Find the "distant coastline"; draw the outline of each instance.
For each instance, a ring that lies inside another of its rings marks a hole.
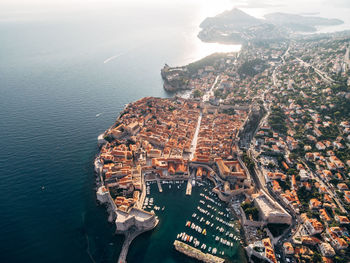
[[[215,42],[227,44],[242,44],[250,42],[267,41],[274,41],[293,37],[296,34],[308,32],[317,32],[317,27],[322,26],[333,26],[345,23],[339,19],[331,19],[320,17],[307,15],[282,13],[274,13],[266,14],[264,19],[259,19],[249,15],[241,10],[236,8],[229,11],[226,11],[213,17],[209,17],[203,20],[200,25],[201,29],[198,36],[203,42]]]

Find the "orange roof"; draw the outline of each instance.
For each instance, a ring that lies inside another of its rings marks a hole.
[[[310,200],[310,207],[313,209],[321,207],[322,203],[318,200],[314,198]]]

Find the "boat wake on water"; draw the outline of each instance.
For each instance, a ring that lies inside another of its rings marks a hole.
[[[104,61],[103,63],[105,64],[123,55],[127,53],[120,53],[120,54],[112,56],[113,57],[110,57],[105,60]]]
[[[104,60],[103,63],[105,64],[122,56],[127,54],[132,51],[145,44],[144,42],[142,45],[135,46],[128,49],[123,52],[116,55],[110,57]]]

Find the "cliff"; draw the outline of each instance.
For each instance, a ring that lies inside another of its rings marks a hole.
[[[186,67],[176,67],[172,68],[165,64],[165,65],[161,70],[161,75],[164,82],[163,87],[166,91],[172,92],[176,92],[176,91],[189,89],[188,85],[189,79],[189,75],[188,71]]]

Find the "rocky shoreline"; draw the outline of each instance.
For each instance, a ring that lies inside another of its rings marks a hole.
[[[186,67],[178,67],[172,68],[165,64],[165,65],[161,70],[161,75],[164,82],[163,87],[166,91],[171,92],[175,92],[181,90],[187,90],[190,88],[188,87],[189,77],[188,72]]]

